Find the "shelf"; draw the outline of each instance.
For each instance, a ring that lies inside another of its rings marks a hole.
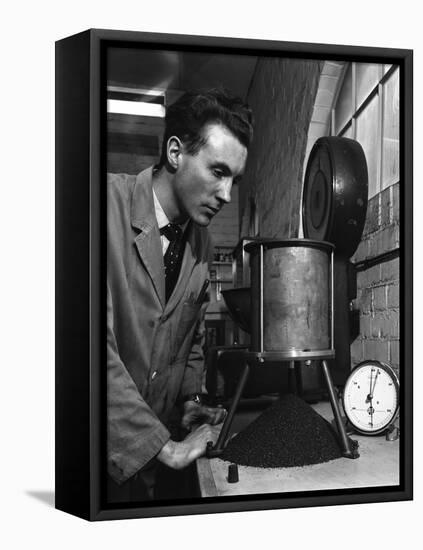
[[[228,279],[216,278],[214,279],[210,279],[210,283],[233,283],[233,281],[232,279]]]
[[[212,265],[223,265],[232,266],[232,261],[214,261],[213,260]]]

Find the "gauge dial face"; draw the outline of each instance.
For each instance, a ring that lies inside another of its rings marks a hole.
[[[357,431],[367,434],[378,434],[388,427],[397,415],[399,407],[399,383],[394,371],[386,364],[375,361],[360,364],[353,370],[346,383],[343,396],[343,403],[346,416]]]

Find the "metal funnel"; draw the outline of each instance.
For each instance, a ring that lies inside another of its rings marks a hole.
[[[221,291],[229,311],[230,316],[233,320],[240,328],[248,333],[251,333],[251,292],[250,287],[242,287],[240,288],[230,289]]]

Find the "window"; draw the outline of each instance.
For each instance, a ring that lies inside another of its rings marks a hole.
[[[331,115],[331,134],[356,139],[363,147],[367,160],[369,176],[369,198],[373,197],[387,187],[399,181],[399,68],[395,65],[391,65],[360,63],[350,63],[346,67],[335,105]]]

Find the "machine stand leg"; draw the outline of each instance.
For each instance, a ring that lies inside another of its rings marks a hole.
[[[293,394],[298,396],[302,395],[302,389],[300,368],[300,364],[295,362],[293,359],[289,363],[289,372],[288,377],[289,391]]]
[[[338,401],[335,391],[327,362],[323,359],[322,364],[322,368],[331,404],[335,422],[339,436],[343,455],[345,457],[354,459],[359,457],[358,448],[358,443],[347,436],[346,430],[344,424],[343,424]]]
[[[237,386],[235,394],[224,422],[215,447],[214,447],[209,442],[206,454],[209,458],[221,456],[225,447],[227,438],[233,419],[236,410],[244,388],[249,375],[250,368],[248,362],[246,362]]]

